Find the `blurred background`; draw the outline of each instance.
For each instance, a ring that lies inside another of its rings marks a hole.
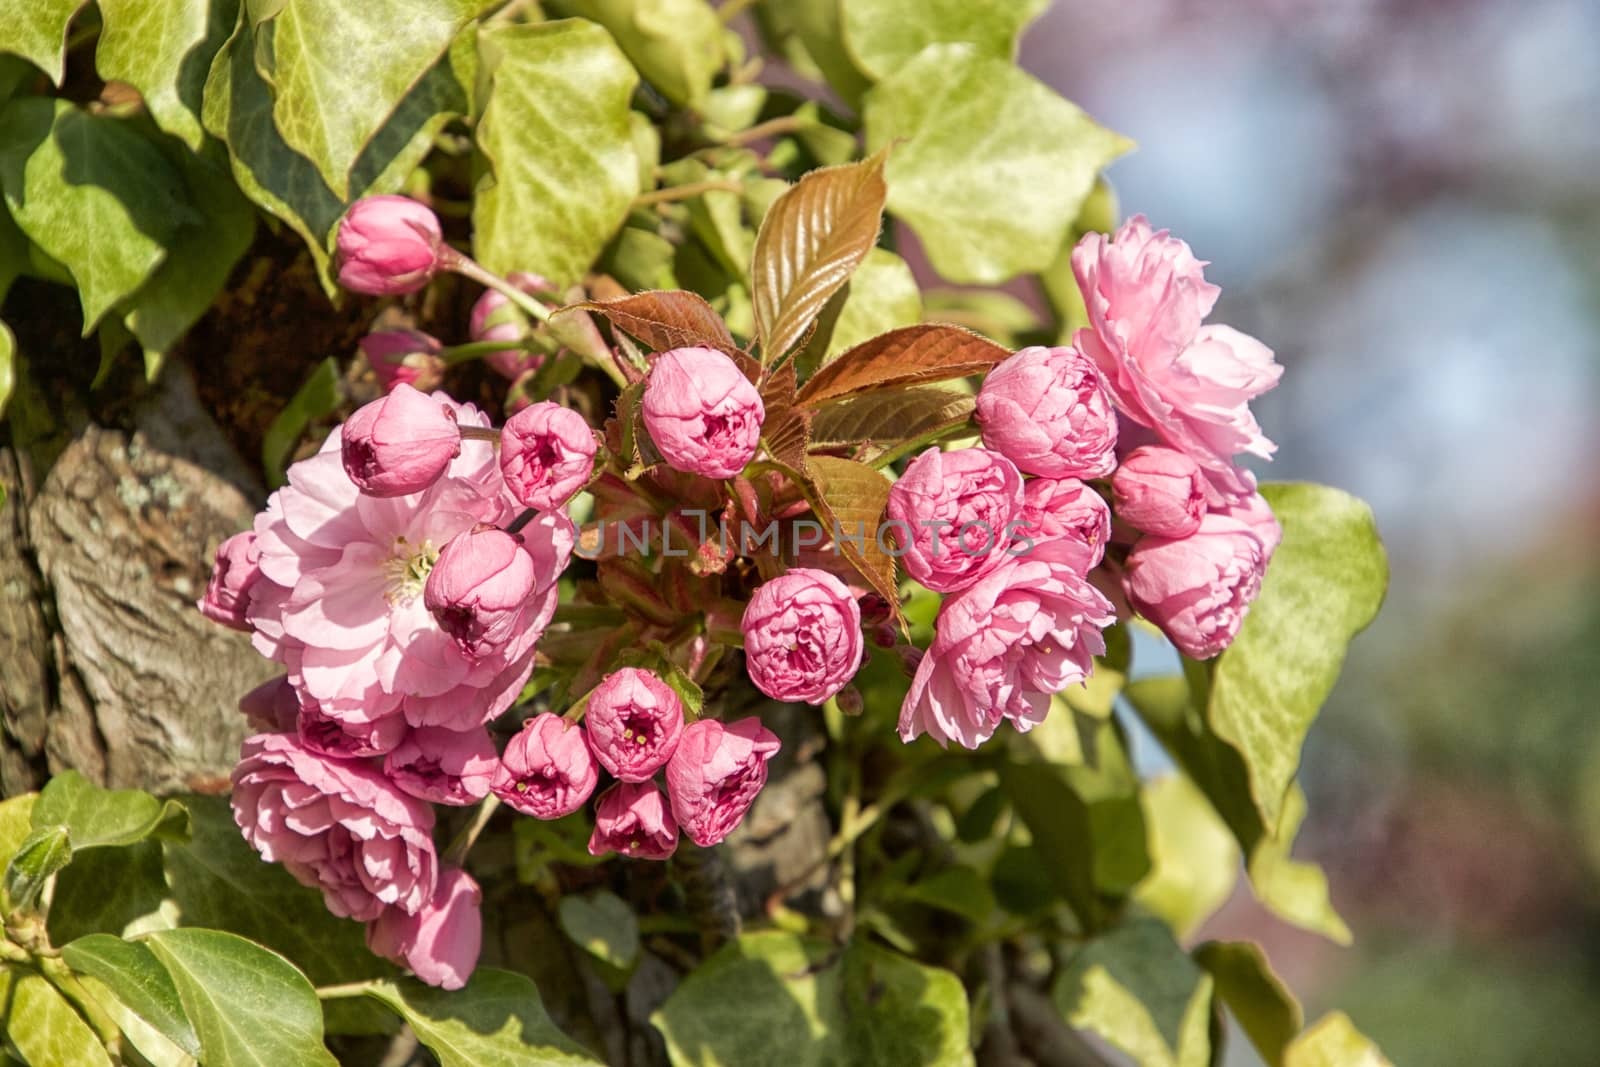
[[[1260,938],[1313,1017],[1338,1005],[1402,1067],[1576,1064],[1600,1062],[1600,538],[1600,4],[1587,0],[1257,0],[1235,3],[1081,0],[1053,5],[1023,39],[1022,63],[1140,148],[1109,171],[1125,215],[1140,212],[1187,239],[1225,291],[1214,317],[1263,338],[1288,369],[1281,386],[1254,406],[1280,452],[1263,476],[1337,484],[1372,503],[1392,559],[1387,607],[1352,650],[1343,679],[1309,739],[1303,778],[1312,803],[1299,852],[1327,867],[1334,901],[1356,933],[1356,947],[1344,950],[1267,917],[1243,889],[1200,935]],[[1232,1042],[1230,1064],[1258,1063],[1246,1042]]]

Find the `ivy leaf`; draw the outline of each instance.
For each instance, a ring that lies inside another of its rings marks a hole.
[[[557,1028],[547,1015],[535,984],[524,975],[480,967],[461,991],[445,992],[412,979],[380,983],[368,994],[402,1016],[423,1043],[438,1057],[442,1067],[592,1067],[602,1062]]]
[[[922,321],[923,304],[921,291],[908,264],[896,254],[876,246],[869,251],[844,288],[834,296],[820,318],[818,330],[803,354],[802,364],[821,348],[814,365],[825,364],[841,353],[887,331]]]
[[[699,108],[705,102],[714,75],[724,63],[724,27],[716,12],[703,0],[562,0],[554,6],[564,13],[584,17],[605,27],[647,81],[677,107]]]
[[[202,1062],[275,1067],[286,1064],[337,1067],[337,1062],[323,1044],[322,1007],[309,980],[286,959],[240,936],[218,930],[183,928],[153,932],[145,941],[154,956],[165,967],[200,1044]]]
[[[1334,1012],[1325,1016],[1291,1043],[1284,1056],[1285,1067],[1393,1067],[1391,1061],[1383,1055],[1376,1045],[1358,1031],[1343,1012]]]
[[[841,0],[762,0],[761,13],[785,48],[792,62],[805,73],[825,78],[845,102],[855,108],[870,84],[844,47]],[[794,55],[792,46],[798,42],[802,55]]]
[[[599,890],[587,896],[567,895],[562,897],[559,906],[559,922],[562,930],[573,942],[606,965],[622,972],[630,971],[639,960],[640,940],[637,918],[626,902],[609,891]]]
[[[24,1063],[32,1065],[70,1065],[74,1067],[112,1067],[112,1062],[103,1044],[78,1012],[47,979],[37,974],[20,972],[0,965],[0,1004],[4,1005],[4,1041],[22,1056]]]
[[[24,57],[45,72],[56,86],[60,86],[64,70],[67,32],[76,13],[86,4],[87,0],[28,0],[0,5],[0,51]]]
[[[480,180],[473,208],[474,246],[478,259],[492,271],[530,270],[563,286],[579,280],[621,225],[639,188],[639,174],[628,111],[638,75],[602,27],[576,19],[533,25],[499,25],[479,32],[480,49],[491,86],[476,138],[492,170]]]
[[[776,362],[798,341],[832,295],[844,285],[878,239],[886,191],[883,176],[884,156],[881,152],[866,161],[819,169],[808,174],[770,206],[758,232],[751,261],[752,294],[762,358],[767,365]]]
[[[96,69],[103,80],[127,82],[140,92],[149,113],[160,128],[178,138],[194,152],[200,152],[205,136],[200,117],[206,76],[212,60],[233,30],[237,0],[161,0],[98,0],[102,23],[95,54]]]
[[[1232,646],[1217,660],[1212,676],[1207,717],[1214,732],[1243,755],[1253,799],[1265,826],[1279,823],[1286,794],[1297,770],[1304,737],[1336,680],[1349,642],[1372,620],[1382,602],[1387,583],[1387,563],[1369,507],[1340,490],[1309,484],[1270,484],[1260,488],[1283,528],[1284,537],[1270,564],[1260,592]]]
[[[14,334],[4,322],[0,320],[0,418],[3,418],[16,382],[15,358],[16,346]],[[0,299],[3,299],[3,290],[0,290]]]
[[[1186,774],[1169,774],[1145,783],[1140,794],[1147,828],[1152,865],[1149,874],[1134,888],[1133,897],[1139,904],[1167,922],[1179,937],[1187,938],[1229,898],[1238,878],[1241,852],[1230,831]]]
[[[814,488],[808,498],[829,535],[840,532],[838,548],[874,591],[887,601],[897,621],[900,613],[895,561],[879,542],[880,523],[892,483],[878,471],[859,462],[830,456],[815,455],[808,458],[807,470]]]
[[[1072,1028],[1093,1032],[1143,1067],[1206,1067],[1211,1058],[1209,1029],[1213,980],[1180,949],[1163,922],[1136,918],[1089,942],[1074,955],[1053,989],[1055,1005]]]
[[[815,373],[799,392],[800,405],[816,408],[828,402],[875,391],[921,385],[983,373],[1012,354],[1009,350],[979,335],[956,326],[934,323],[904,327],[881,335],[854,347]]]
[[[408,0],[275,0],[267,14],[255,9],[255,60],[261,75],[275,87],[272,118],[287,147],[310,160],[335,197],[348,200],[353,188],[349,178],[358,158],[407,95],[436,62],[459,31],[479,12],[480,0],[432,0],[422,5]]]
[[[104,115],[90,115],[67,101],[34,97],[15,100],[0,113],[0,187],[17,226],[46,253],[66,267],[78,287],[83,310],[84,336],[88,336],[108,309],[141,287],[167,256],[167,248],[179,224],[197,218],[185,198],[183,182],[156,147],[128,121]]]
[[[880,445],[919,437],[940,428],[960,423],[970,417],[974,409],[974,399],[970,395],[936,387],[921,387],[889,392],[870,393],[855,399],[829,404],[817,412],[813,426],[813,439],[819,443],[841,443],[868,440]]]
[[[73,850],[131,845],[154,836],[167,839],[184,840],[188,835],[189,815],[183,805],[174,800],[162,801],[140,790],[107,790],[91,782],[76,770],[67,770],[53,777],[42,791],[32,811],[32,825],[37,830],[59,827],[69,830]]]
[[[135,930],[175,925],[161,910],[167,894],[161,844],[155,840],[147,840],[122,848],[90,850],[74,855],[72,863],[57,875],[47,919],[51,943],[60,944],[87,935],[101,933],[129,936]]]
[[[72,850],[68,831],[64,827],[52,826],[36,830],[21,842],[5,870],[4,895],[14,909],[31,910],[49,878],[66,866],[71,860]]]
[[[74,971],[98,979],[128,1009],[189,1055],[198,1057],[201,1053],[200,1041],[187,1017],[172,976],[146,945],[106,934],[95,934],[72,941],[61,949],[63,958]]]
[[[1254,890],[1259,899],[1281,917],[1301,927],[1323,935],[1338,944],[1349,945],[1352,941],[1351,932],[1331,903],[1326,875],[1318,865],[1291,859],[1291,849],[1306,811],[1306,798],[1297,784],[1292,786],[1285,800],[1279,824],[1272,835],[1263,838],[1250,855],[1247,870]]]
[[[561,309],[557,314],[572,311],[589,311],[603,316],[615,327],[634,337],[656,352],[686,347],[708,347],[733,355],[742,355],[724,321],[704,298],[695,293],[682,290],[645,291],[608,300],[583,302]]]
[[[1299,1004],[1270,966],[1259,946],[1249,942],[1209,942],[1198,947],[1193,954],[1196,962],[1212,975],[1217,994],[1233,1013],[1253,1045],[1270,1067],[1283,1067],[1287,1048],[1303,1025],[1303,1015]]]
[[[966,42],[981,54],[1008,61],[1015,57],[1018,40],[1027,25],[1047,8],[1051,0],[845,0],[843,7],[844,44],[859,68],[874,80],[887,77],[931,44]]]
[[[270,485],[281,486],[286,480],[286,467],[295,445],[311,423],[331,413],[341,402],[340,377],[336,361],[330,356],[320,362],[269,426],[262,440],[262,462]]]
[[[946,278],[960,283],[997,284],[1019,274],[1044,270],[1062,247],[1098,172],[1132,146],[1126,139],[1099,126],[1074,105],[1010,63],[985,54],[970,44],[936,44],[925,49],[870,92],[863,112],[869,151],[900,141],[887,165],[888,209],[915,230],[936,270]]]
[[[859,940],[841,950],[826,942],[775,931],[742,936],[726,945],[685,979],[650,1020],[665,1037],[671,1062],[688,1067],[731,1067],[772,1061],[774,1050],[783,1049],[784,1062],[795,1067],[882,1063],[971,1065],[967,998],[957,976]]]
[[[227,281],[231,270],[250,245],[255,229],[255,214],[227,174],[203,158],[187,153],[175,153],[189,192],[189,200],[196,205],[204,222],[179,226],[169,247],[167,258],[148,281],[126,303],[125,324],[143,348],[147,368],[156,368],[212,303]]]

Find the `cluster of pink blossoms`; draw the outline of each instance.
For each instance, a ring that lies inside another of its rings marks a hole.
[[[332,432],[317,454],[294,465],[251,529],[222,544],[201,611],[252,636],[256,648],[286,671],[241,701],[260,733],[246,741],[234,777],[234,817],[252,846],[322,893],[331,912],[367,923],[369,946],[435,984],[458,989],[475,966],[481,939],[480,889],[434,846],[434,805],[467,806],[490,798],[541,820],[568,816],[595,798],[590,852],[664,860],[685,836],[701,847],[721,842],[740,822],[763,786],[779,740],[756,719],[694,718],[664,678],[632,665],[610,670],[564,714],[537,713],[498,748],[489,727],[515,704],[529,679],[578,538],[565,506],[594,479],[601,440],[581,415],[552,401],[521,402],[499,430],[479,410],[427,389],[443,369],[438,341],[413,331],[386,331],[363,343],[387,391]],[[1213,657],[1233,640],[1281,532],[1237,455],[1272,453],[1247,405],[1281,373],[1264,345],[1227,327],[1202,324],[1218,294],[1185,244],[1135,218],[1112,239],[1089,235],[1072,255],[1091,321],[1070,347],[1022,349],[991,370],[975,402],[982,447],[928,450],[912,459],[890,492],[883,520],[909,577],[944,595],[931,647],[921,656],[900,714],[899,734],[977,747],[1005,720],[1024,732],[1044,719],[1053,694],[1088,678],[1123,600],[1193,658]],[[746,674],[774,700],[820,704],[842,693],[864,661],[862,605],[844,566],[789,566],[749,592],[740,627]],[[665,465],[695,483],[733,492],[761,447],[764,399],[744,367],[716,348],[683,347],[653,357],[637,406],[642,427]],[[432,212],[402,197],[361,201],[339,231],[341,282],[378,295],[414,292],[442,269],[482,272],[444,244]],[[473,308],[473,338],[508,345],[497,369],[518,380],[537,370],[539,356],[517,349],[528,325],[512,299],[491,290]],[[502,286],[514,296],[548,289],[527,274]],[[700,558],[720,575],[728,560]]]
[[[1212,658],[1232,643],[1281,533],[1251,474],[1234,463],[1240,452],[1269,457],[1273,449],[1249,411],[1248,402],[1274,385],[1282,371],[1263,344],[1225,326],[1202,324],[1219,294],[1185,243],[1135,217],[1111,239],[1090,233],[1071,258],[1090,316],[1071,347],[1023,349],[989,373],[976,401],[983,446],[947,452],[931,449],[915,459],[891,491],[887,514],[897,524],[909,575],[945,594],[933,643],[920,662],[899,722],[906,741],[922,734],[976,748],[1006,719],[1025,732],[1047,714],[1052,695],[1087,678],[1104,647],[1102,630],[1117,618],[1111,596],[1119,593],[1191,658]],[[1127,550],[1107,559],[1110,542]]]

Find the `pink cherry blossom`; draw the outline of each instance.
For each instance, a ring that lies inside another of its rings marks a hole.
[[[423,287],[440,268],[440,251],[444,246],[439,222],[433,211],[417,201],[402,196],[384,195],[362,198],[353,205],[338,227],[336,261],[339,284],[348,289],[371,295],[396,295],[413,292]]]
[[[1195,533],[1181,540],[1147,535],[1137,542],[1126,560],[1123,584],[1130,603],[1141,615],[1158,626],[1184,654],[1196,660],[1214,657],[1230,645],[1259,590],[1267,559],[1261,540],[1248,524],[1238,519],[1214,513],[1206,515]]]
[[[367,944],[371,951],[409,969],[427,984],[450,990],[462,989],[476,966],[482,942],[481,889],[466,872],[458,868],[446,868],[440,872],[436,890],[423,908],[412,914],[397,908],[388,908],[367,926]]]
[[[542,511],[560,508],[588,482],[593,472],[597,448],[594,433],[580,414],[546,400],[531,404],[509,418],[502,430],[500,462],[503,475],[511,492],[526,506]]]
[[[1096,478],[1109,474],[1115,465],[1116,412],[1094,365],[1074,348],[1032,346],[1019,351],[989,372],[977,397],[976,412],[985,445],[1001,453],[1025,473],[1050,477]]]
[[[560,818],[581,808],[591,795],[598,781],[598,768],[582,728],[552,713],[543,713],[527,721],[520,732],[508,742],[492,785],[493,793],[514,810],[542,819]]]
[[[1099,565],[1111,532],[1111,512],[1103,497],[1095,490],[1078,479],[1032,478],[1025,484],[1022,517],[1026,524],[1013,551],[1017,555],[1025,555],[1036,543],[1059,537],[1070,537],[1087,545],[1092,551],[1090,566]],[[1030,543],[1020,543],[1024,535]]]
[[[384,397],[359,408],[342,426],[342,459],[348,478],[366,494],[383,497],[401,496],[422,491],[440,477],[460,451],[462,439],[454,405],[438,395],[428,396],[401,382]]]
[[[446,366],[440,356],[442,346],[438,339],[422,331],[411,329],[391,329],[369,333],[359,343],[359,347],[383,389],[387,392],[402,383],[424,392],[438,388]]]
[[[1199,465],[1182,452],[1159,446],[1145,446],[1134,450],[1124,457],[1112,479],[1113,501],[1117,517],[1137,529],[1164,537],[1184,538],[1196,530],[1206,509],[1206,481]]]
[[[676,470],[713,478],[730,478],[740,473],[756,452],[765,411],[757,389],[726,354],[709,348],[692,347],[667,351],[656,357],[648,378],[641,404],[642,417],[651,440],[669,466]]]
[[[202,599],[197,602],[197,607],[208,619],[237,630],[249,632],[248,612],[251,588],[260,576],[259,555],[254,532],[246,531],[234,535],[223,541],[216,551],[213,571]]]
[[[626,666],[606,676],[589,696],[583,720],[592,751],[607,771],[623,782],[646,781],[667,762],[679,743],[684,726],[684,710],[679,696],[654,673]]]
[[[462,732],[438,727],[416,727],[408,730],[401,741],[386,755],[383,772],[401,789],[419,799],[456,806],[470,805],[487,797],[500,762],[487,729],[479,726]]]
[[[886,526],[899,543],[902,562],[910,576],[934,591],[949,592],[974,583],[1003,562],[1020,524],[1023,481],[1015,466],[1002,454],[979,447],[945,452],[932,446],[913,460],[889,492]]]
[[[795,568],[762,584],[752,596],[742,618],[747,672],[756,686],[773,699],[821,704],[844,687],[860,667],[864,649],[860,610],[856,599],[841,580],[826,571],[809,568]]]
[[[619,782],[600,796],[595,805],[595,826],[588,844],[590,855],[600,856],[612,852],[636,858],[664,860],[675,851],[678,843],[678,827],[664,795],[653,782]]]
[[[701,847],[709,847],[721,841],[739,825],[767,780],[767,764],[780,749],[779,739],[753,716],[728,724],[715,719],[701,719],[687,726],[672,759],[668,761],[666,777],[672,813],[683,833]]]

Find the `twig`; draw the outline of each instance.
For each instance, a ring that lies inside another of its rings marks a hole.
[[[464,861],[467,854],[500,804],[499,798],[490,793],[480,804],[471,823],[460,832],[447,848],[443,857],[443,862],[459,867]]]
[[[740,192],[744,189],[741,183],[729,180],[708,180],[664,188],[641,194],[633,200],[634,207],[643,207],[657,204],[691,199],[704,193],[717,191]]]

